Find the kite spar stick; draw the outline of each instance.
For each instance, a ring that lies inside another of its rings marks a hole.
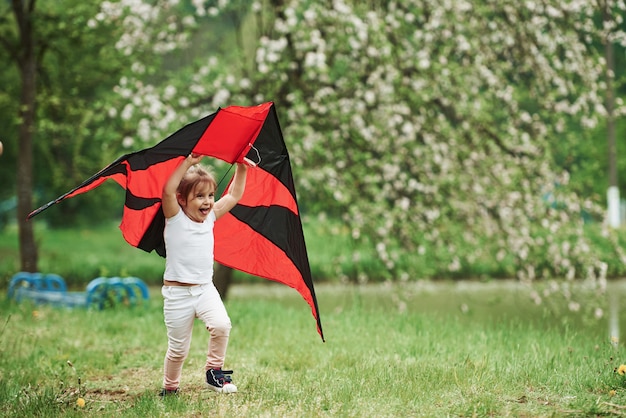
[[[37,209],[33,211],[28,215],[26,219],[29,220],[33,217],[47,209],[51,206],[59,202],[63,199],[64,196],[61,197],[51,201]]]
[[[216,189],[220,189],[219,188],[225,178],[232,169],[234,165],[234,163],[232,163],[229,167],[228,169],[221,178],[218,182],[217,185]]]

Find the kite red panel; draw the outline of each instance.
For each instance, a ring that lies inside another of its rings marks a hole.
[[[216,260],[227,266],[253,275],[285,284],[298,291],[312,308],[312,314],[317,318],[315,295],[302,278],[302,273],[287,254],[270,240],[264,237],[259,238],[256,231],[229,213],[220,218],[216,224],[220,235],[220,244],[215,246],[215,256]],[[262,254],[262,257],[245,257],[241,259],[241,253],[250,254]],[[273,264],[266,263],[261,260],[274,260]],[[320,324],[318,322],[318,332],[323,336]]]
[[[231,163],[242,162],[249,149],[261,130],[270,107],[272,103],[265,104],[253,107],[242,107],[232,106],[218,112],[215,118],[203,134],[193,150],[194,153],[212,156]]]
[[[268,206],[275,205],[282,206],[291,210],[294,214],[298,215],[298,208],[297,203],[285,185],[279,181],[276,177],[268,175],[256,169],[250,169],[248,172],[246,186],[246,192],[238,204],[245,206]]]

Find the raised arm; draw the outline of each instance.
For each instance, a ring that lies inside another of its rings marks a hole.
[[[182,179],[187,171],[191,166],[200,162],[204,156],[197,154],[191,154],[185,158],[171,175],[164,187],[162,197],[162,207],[165,218],[170,218],[176,215],[180,209],[177,198],[177,189]]]
[[[236,171],[227,194],[220,198],[214,205],[214,212],[217,220],[232,209],[239,201],[243,195],[245,187],[247,172],[247,165],[238,162]]]

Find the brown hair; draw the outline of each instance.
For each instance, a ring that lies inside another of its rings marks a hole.
[[[212,174],[208,172],[205,168],[199,165],[194,165],[188,169],[178,186],[177,191],[181,198],[186,200],[191,192],[192,192],[200,185],[210,184],[215,191],[217,188],[217,184]]]

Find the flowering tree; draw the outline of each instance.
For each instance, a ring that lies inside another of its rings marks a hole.
[[[492,260],[515,267],[502,272],[526,280],[554,277],[604,279],[607,264],[598,259],[583,230],[583,212],[596,219],[603,219],[603,207],[569,187],[569,173],[556,169],[551,154],[552,146],[570,126],[593,128],[604,115],[605,64],[597,45],[607,41],[625,44],[624,34],[618,30],[626,7],[623,0],[573,1],[462,0],[348,1],[269,0],[252,2],[195,0],[167,30],[148,38],[150,17],[157,14],[160,5],[176,6],[178,1],[161,1],[151,7],[140,1],[105,2],[92,24],[119,18],[133,23],[127,37],[120,40],[119,48],[178,47],[184,39],[173,38],[183,27],[192,30],[211,16],[236,16],[240,54],[237,61],[207,54],[189,70],[178,70],[173,77],[147,84],[146,67],[137,61],[133,73],[121,79],[117,88],[121,118],[139,129],[124,142],[130,147],[137,138],[151,144],[172,129],[227,104],[252,104],[269,100],[276,102],[295,166],[301,201],[321,217],[340,217],[353,239],[369,244],[392,278],[407,280],[429,275],[421,266],[435,262],[447,265],[451,276],[463,273],[465,266]],[[339,268],[336,273],[349,279],[368,280],[368,271],[346,272]],[[599,25],[602,10],[608,10],[615,19]],[[338,254],[337,267],[346,256],[357,260],[362,254]],[[623,104],[618,101],[616,112],[623,112]]]

